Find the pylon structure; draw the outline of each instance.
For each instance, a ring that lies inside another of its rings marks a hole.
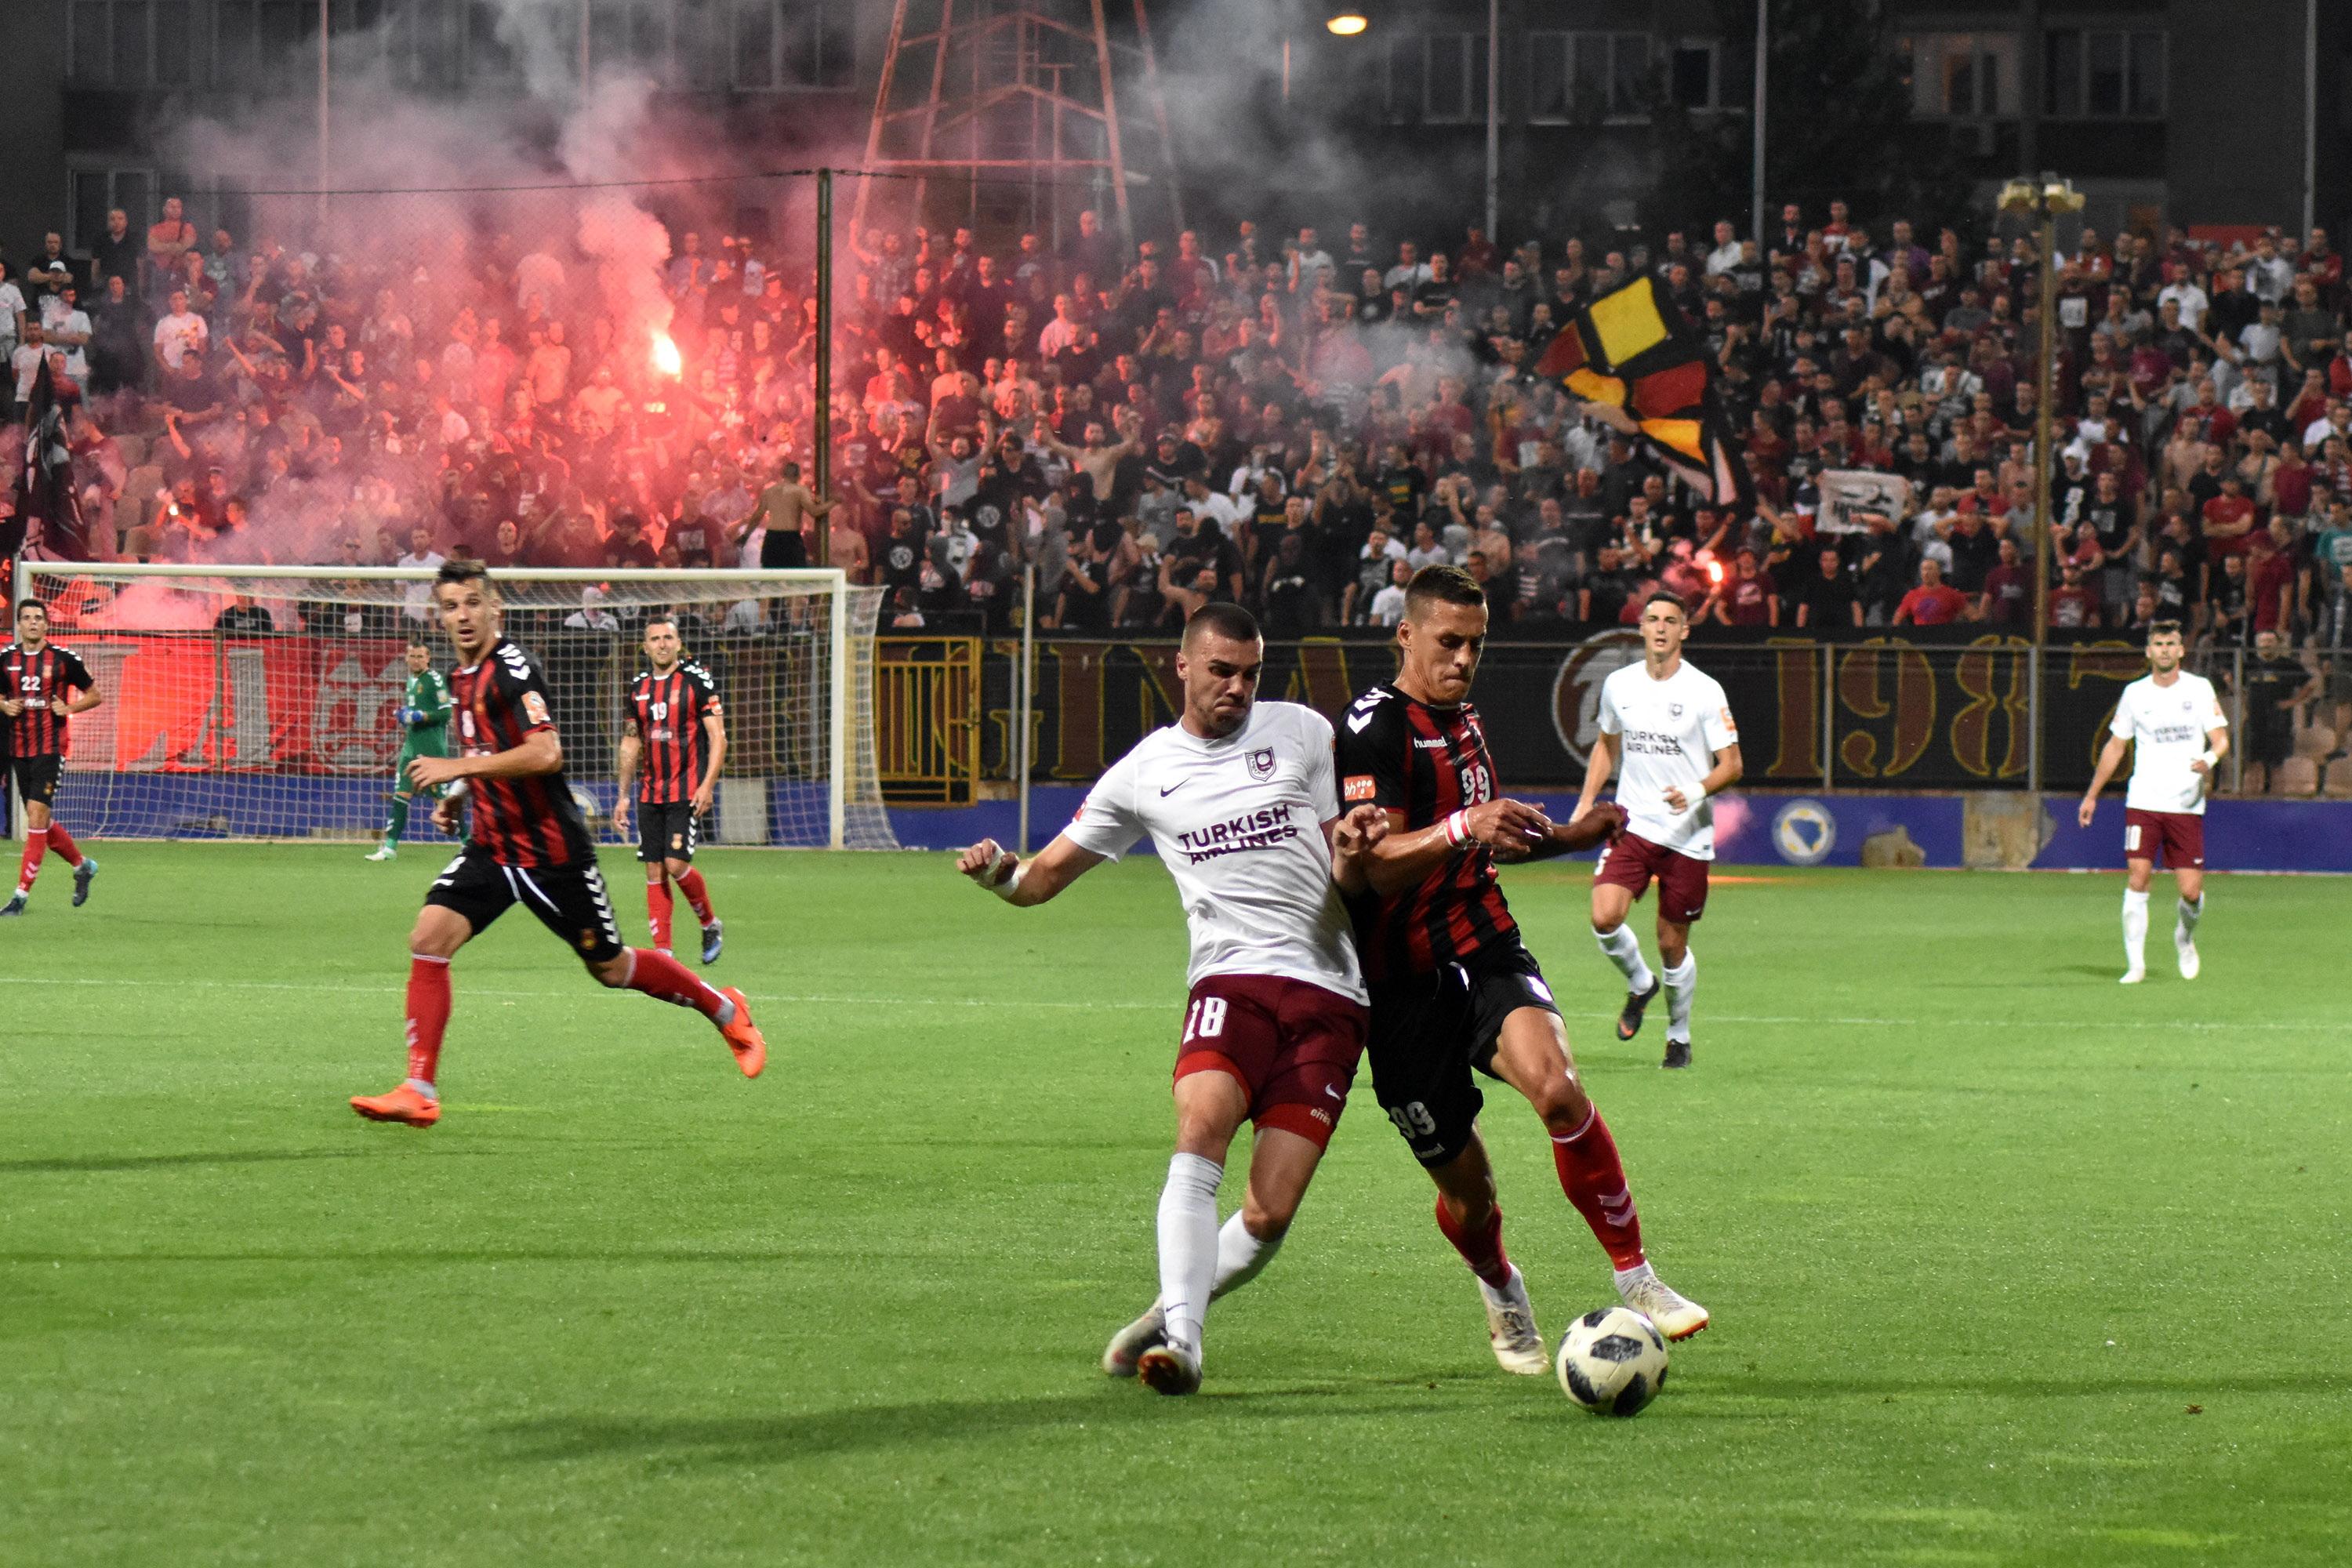
[[[975,226],[1017,221],[1025,204],[1025,226],[1059,237],[1066,206],[1073,214],[1087,195],[1108,195],[1121,236],[1132,244],[1136,193],[1156,191],[1178,228],[1182,226],[1182,204],[1145,0],[1133,0],[1133,36],[1113,36],[1103,0],[896,0],[862,167],[871,174],[914,175],[916,214],[928,216],[932,184],[961,175],[970,221]],[[852,222],[862,233],[870,203],[890,198],[884,181],[860,180]],[[1138,134],[1154,154],[1139,171],[1135,155]],[[1144,116],[1134,117],[1132,99],[1141,97]]]

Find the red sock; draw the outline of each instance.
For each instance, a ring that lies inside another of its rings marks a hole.
[[[727,1000],[675,959],[650,949],[631,949],[634,962],[625,984],[628,988],[680,1006],[692,1007],[716,1021],[719,1013],[730,1005]]]
[[[1595,1106],[1580,1131],[1552,1140],[1556,1167],[1563,1191],[1586,1221],[1618,1270],[1631,1268],[1645,1261],[1638,1217],[1614,1141]]]
[[[47,834],[43,832],[30,835],[26,839],[22,857],[18,893],[28,892],[34,885],[48,845]]]
[[[1511,1266],[1502,1246],[1500,1206],[1490,1205],[1488,1221],[1475,1231],[1464,1229],[1454,1217],[1443,1194],[1439,1196],[1435,1208],[1437,1226],[1479,1279],[1498,1290],[1508,1283]]]
[[[435,1083],[444,1035],[453,1005],[448,960],[414,954],[406,993],[406,1024],[409,1077],[425,1083]]]
[[[648,881],[646,885],[646,898],[653,942],[656,949],[667,950],[671,946],[673,900],[667,879]]]
[[[677,886],[685,895],[701,924],[706,926],[711,923],[713,917],[712,910],[704,879],[698,870],[689,868],[683,876],[677,879]]]
[[[46,832],[49,847],[58,852],[69,867],[79,867],[84,858],[64,826],[53,821]]]

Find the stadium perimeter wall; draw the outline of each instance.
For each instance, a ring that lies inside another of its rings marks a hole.
[[[1731,793],[1717,802],[1717,858],[1731,864],[2121,870],[2124,806],[2120,793],[2103,797],[2091,828],[2075,826],[2074,794],[2044,795],[2037,815],[2031,798],[2013,792],[1797,795]],[[2207,807],[2206,836],[2208,868],[2221,871],[2352,873],[2352,801],[2214,800]],[[890,814],[898,840],[907,848],[957,849],[986,836],[1010,844],[1017,831],[1017,804],[1008,799],[954,808],[893,808]],[[1082,785],[1039,785],[1032,793],[1032,847],[1042,847],[1075,813],[1087,793]],[[1573,810],[1574,793],[1513,791],[1559,817]]]

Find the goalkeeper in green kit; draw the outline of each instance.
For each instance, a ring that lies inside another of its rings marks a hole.
[[[388,819],[381,845],[364,858],[373,861],[393,861],[407,821],[413,786],[408,781],[407,766],[416,756],[442,757],[446,755],[446,729],[454,704],[445,678],[432,668],[432,650],[423,640],[412,640],[405,654],[408,675],[403,705],[396,716],[404,730],[404,739],[395,766]],[[428,796],[436,800],[443,795],[443,785],[427,786]]]

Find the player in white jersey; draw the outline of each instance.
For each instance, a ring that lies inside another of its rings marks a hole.
[[[2121,984],[2141,983],[2154,859],[2159,848],[2177,882],[2176,952],[2181,978],[2196,979],[2201,966],[2194,938],[2202,911],[2203,823],[2206,797],[2221,761],[2229,753],[2228,722],[2210,680],[2180,668],[2185,650],[2179,623],[2162,619],[2150,625],[2146,652],[2153,673],[2126,686],[2108,726],[2109,734],[2077,813],[2081,827],[2092,826],[2098,795],[2122,763],[2126,747],[2134,748],[2134,763],[2126,791],[2125,836],[2127,878],[2122,915],[2126,966]]]
[[[1616,800],[1628,815],[1626,829],[1596,868],[1591,913],[1596,941],[1627,980],[1628,994],[1616,1028],[1619,1039],[1633,1039],[1662,984],[1643,958],[1638,939],[1623,922],[1654,878],[1660,890],[1656,931],[1669,1012],[1664,1068],[1688,1067],[1697,964],[1689,949],[1689,927],[1703,916],[1714,849],[1711,797],[1741,778],[1743,768],[1737,728],[1721,685],[1682,659],[1688,615],[1679,597],[1659,591],[1644,603],[1639,624],[1645,658],[1614,672],[1602,683],[1598,741],[1591,755],[1576,814],[1590,808],[1622,757]]]
[[[1387,826],[1377,806],[1339,814],[1330,721],[1303,705],[1255,700],[1265,648],[1255,619],[1234,605],[1209,604],[1188,620],[1176,666],[1185,701],[1180,722],[1147,736],[1097,783],[1073,823],[1026,863],[989,839],[963,852],[957,868],[1007,901],[1023,907],[1049,900],[1084,872],[1150,836],[1177,884],[1192,940],[1188,998],[1173,1080],[1178,1140],[1158,1210],[1160,1297],[1112,1340],[1102,1363],[1111,1375],[1137,1375],[1161,1394],[1192,1394],[1201,1384],[1202,1320],[1209,1302],[1255,1278],[1280,1245],[1344,1106],[1367,1034],[1366,992],[1341,892],[1363,889],[1362,853]],[[1229,1142],[1245,1118],[1256,1127],[1244,1204],[1220,1229],[1216,1199]]]

